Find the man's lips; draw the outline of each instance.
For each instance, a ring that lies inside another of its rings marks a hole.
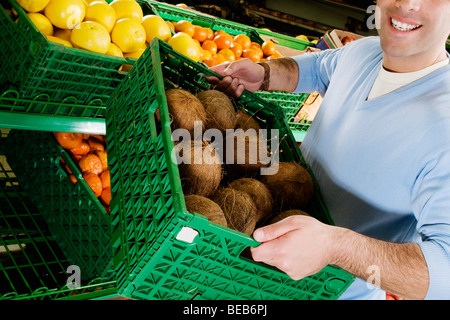
[[[409,23],[401,20],[402,19],[390,17],[389,20],[392,27],[397,30],[400,31],[404,32],[413,31],[423,26],[420,24]]]

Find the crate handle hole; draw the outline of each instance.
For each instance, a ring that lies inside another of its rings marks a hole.
[[[196,230],[190,227],[184,226],[177,235],[176,238],[177,240],[188,243],[194,243],[194,242],[199,234],[200,233]]]

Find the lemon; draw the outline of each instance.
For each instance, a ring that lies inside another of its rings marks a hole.
[[[47,17],[40,13],[27,13],[27,15],[31,21],[37,28],[39,31],[45,35],[49,35],[52,36],[54,32],[53,26],[50,21]]]
[[[117,21],[111,33],[111,41],[115,44],[120,48],[123,53],[133,52],[140,48],[145,46],[146,36],[145,30],[141,23],[135,19],[131,18],[124,18]]]
[[[141,6],[134,0],[115,0],[110,3],[111,8],[112,7],[113,7],[116,13],[116,20],[119,20],[125,18],[134,18],[141,22],[143,17],[143,12]]]
[[[145,52],[146,48],[139,48],[139,49],[133,52],[126,53],[124,54],[124,58],[130,58],[139,59],[140,56]],[[122,67],[122,70],[127,72],[131,70],[132,66],[133,65],[128,64],[124,64]]]
[[[86,8],[85,21],[93,21],[97,22],[101,24],[110,32],[114,26],[116,19],[116,14],[114,9],[110,5],[105,2],[99,1],[92,1]]]
[[[110,43],[107,51],[106,52],[107,55],[110,55],[123,58],[124,56],[122,52],[118,46],[113,43]]]
[[[64,29],[54,28],[54,32],[53,35],[54,36],[59,38],[70,42],[71,41],[70,39],[72,30],[70,29]]]
[[[72,29],[78,24],[82,22],[85,16],[86,7],[83,0],[50,0],[44,11],[45,15],[47,16],[54,26],[63,29]]]
[[[68,47],[73,47],[71,43],[70,42],[54,36],[46,36],[47,40],[51,42],[56,43],[62,44]]]
[[[110,35],[104,26],[96,22],[92,21],[84,21],[76,28],[72,29],[71,40],[72,44],[76,47],[99,53],[106,53],[109,48],[109,45],[111,41]]]
[[[180,53],[197,62],[200,57],[200,48],[191,37],[187,34],[183,32],[178,32],[166,42],[171,45],[174,50]]]
[[[49,2],[51,0],[17,0],[17,3],[26,11],[31,13],[34,12],[39,12],[45,8]]]
[[[304,35],[300,35],[296,36],[296,38],[301,40],[308,41],[309,43],[309,39]]]
[[[149,44],[152,41],[154,37],[156,37],[166,42],[171,36],[171,30],[169,26],[160,16],[154,15],[145,15],[142,20],[142,24],[145,30],[146,34],[146,39]]]

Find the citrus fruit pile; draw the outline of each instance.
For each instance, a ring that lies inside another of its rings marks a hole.
[[[78,167],[81,173],[83,178],[94,194],[100,201],[108,213],[110,212],[109,206],[111,197],[110,173],[107,160],[106,139],[105,135],[86,134],[66,132],[53,132],[57,141],[68,153],[71,158]],[[61,161],[70,179],[74,184],[77,183],[77,179],[61,157]]]
[[[50,41],[60,43],[66,46],[80,48],[94,52],[127,58],[128,57],[138,59],[152,40],[156,37],[170,44],[174,50],[197,62],[201,61],[210,67],[226,61],[232,61],[243,58],[248,58],[256,62],[281,57],[272,41],[266,41],[262,44],[254,42],[245,34],[241,34],[233,36],[222,30],[214,31],[210,28],[195,25],[187,20],[169,21],[152,14],[144,15],[141,6],[134,0],[115,0],[109,3],[104,0],[16,0],[25,11],[32,22]],[[123,70],[128,71],[131,65],[124,65]]]

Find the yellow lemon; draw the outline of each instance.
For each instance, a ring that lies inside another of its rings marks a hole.
[[[146,34],[146,39],[149,44],[152,41],[154,37],[156,37],[166,42],[171,36],[171,30],[169,26],[160,16],[154,15],[145,15],[142,20],[142,24],[145,30]]]
[[[143,12],[141,6],[134,0],[115,0],[110,3],[110,4],[114,9],[116,13],[116,20],[119,20],[125,18],[134,18],[141,22],[143,17]]]
[[[54,26],[63,29],[72,29],[78,24],[82,22],[85,16],[85,12],[86,8],[84,2],[81,0],[50,0],[44,11],[45,15],[47,16]]]
[[[124,58],[130,58],[139,59],[139,57],[143,54],[146,49],[147,48],[139,48],[139,49],[133,52],[126,53],[124,54]],[[132,66],[133,65],[128,64],[124,64],[122,67],[122,71],[126,71],[127,72],[131,70]]]
[[[123,58],[124,56],[122,52],[118,46],[113,43],[110,43],[107,51],[106,52],[107,55],[110,55]]]
[[[92,21],[84,21],[76,28],[72,29],[71,40],[72,44],[76,47],[99,53],[106,53],[109,48],[109,45],[111,41],[110,35],[104,26],[96,22]]]
[[[135,19],[131,18],[124,18],[117,21],[111,33],[111,38],[112,42],[120,48],[123,53],[133,52],[140,48],[145,46],[146,36],[145,30],[141,23]]]
[[[49,35],[52,36],[54,32],[53,26],[50,21],[47,17],[40,13],[27,13],[27,15],[31,21],[37,28],[39,31],[45,35]]]
[[[178,32],[166,42],[171,45],[174,50],[180,53],[197,62],[200,57],[200,48],[192,38],[187,34],[183,32]]]
[[[70,39],[72,30],[70,29],[64,29],[54,28],[54,32],[53,35],[54,36],[59,38],[70,42],[71,41]]]
[[[25,11],[30,12],[39,12],[42,10],[46,7],[50,0],[16,0],[17,2]]]
[[[110,5],[105,2],[99,1],[92,1],[86,8],[85,21],[93,21],[97,22],[101,24],[110,32],[114,26],[116,19],[116,14],[114,9]]]
[[[62,44],[68,47],[73,47],[71,43],[70,42],[54,36],[46,36],[46,37],[50,42]]]
[[[301,40],[308,41],[309,43],[309,39],[304,35],[300,35],[296,36],[296,38]]]

